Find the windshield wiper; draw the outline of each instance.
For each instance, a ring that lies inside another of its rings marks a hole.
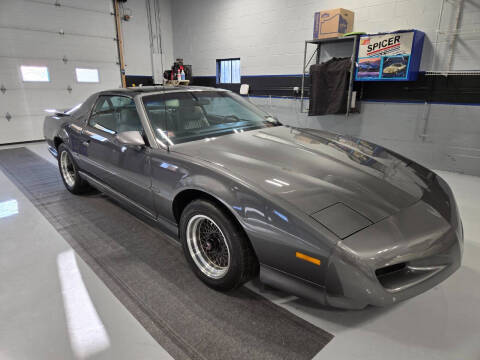
[[[266,120],[263,122],[271,125],[279,126],[282,125],[279,120],[275,117],[271,115],[265,115],[264,118]]]

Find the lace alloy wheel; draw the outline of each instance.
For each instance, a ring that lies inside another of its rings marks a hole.
[[[187,243],[189,252],[197,267],[208,277],[214,279],[220,279],[227,273],[230,265],[230,252],[224,235],[219,226],[210,218],[204,215],[196,215],[189,219],[187,226]]]

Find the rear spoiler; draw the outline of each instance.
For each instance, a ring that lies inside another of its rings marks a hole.
[[[45,112],[46,112],[50,115],[47,116],[58,117],[63,117],[68,116],[70,115],[66,112],[69,110],[60,110],[50,109],[46,109]]]

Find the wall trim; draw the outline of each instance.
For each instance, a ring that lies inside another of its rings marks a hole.
[[[447,77],[431,76],[426,76],[423,70],[416,81],[396,82],[354,82],[354,89],[357,93],[357,100],[368,102],[401,103],[418,103],[463,105],[468,106],[480,106],[480,75],[471,76],[451,75]],[[296,87],[301,87],[302,79],[302,74],[260,75],[241,75],[241,83],[248,83],[250,87],[250,96],[294,99],[295,95],[292,90]],[[216,76],[194,76],[192,85],[219,87],[234,91],[238,93],[240,88],[240,84],[216,84]],[[310,85],[310,76],[305,76],[305,97],[309,99]]]
[[[426,101],[416,100],[383,100],[369,99],[360,100],[363,102],[382,103],[399,103],[418,104],[424,104],[425,102]],[[480,103],[475,103],[453,102],[442,102],[430,101],[432,102],[427,102],[428,104],[439,105],[447,105],[466,106],[480,106]]]
[[[377,103],[392,103],[413,104],[424,104],[424,101],[404,100],[362,100],[362,102]],[[244,97],[249,98],[247,97],[254,98],[271,98],[276,99],[293,100],[295,99],[300,101],[300,97],[286,96],[252,95],[241,95]],[[427,104],[438,105],[445,105],[466,106],[480,106],[480,103],[467,103],[435,102],[430,102]],[[308,98],[304,98],[305,102],[309,100]]]

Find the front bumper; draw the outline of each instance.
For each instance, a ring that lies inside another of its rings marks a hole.
[[[463,229],[454,198],[446,184],[439,177],[436,190],[441,190],[443,199],[448,199],[439,203],[437,194],[431,192],[416,204],[357,233],[339,242],[330,258],[325,286],[325,302],[329,305],[342,308],[357,309],[370,305],[385,306],[410,298],[428,290],[443,281],[460,267],[463,249]]]

